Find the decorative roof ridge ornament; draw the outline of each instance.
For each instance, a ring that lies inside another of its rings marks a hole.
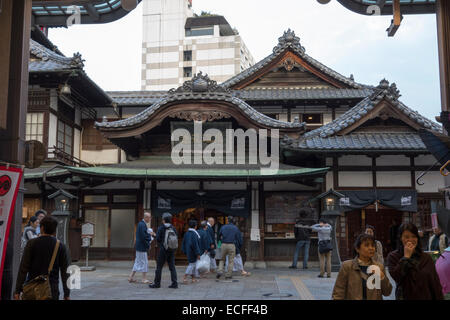
[[[76,53],[74,53],[72,58],[71,66],[76,67],[84,68],[84,63],[85,59],[82,59],[82,55],[78,52]]]
[[[231,90],[220,85],[218,85],[216,81],[210,79],[207,74],[203,75],[201,71],[195,75],[194,75],[192,79],[184,82],[183,85],[177,88],[173,88],[168,91],[168,94],[171,95],[179,93],[192,93],[205,92],[224,93],[231,94]]]
[[[277,40],[279,41],[278,45],[273,48],[273,53],[276,54],[288,47],[290,47],[297,51],[298,51],[303,54],[306,50],[302,45],[301,47],[300,38],[296,36],[295,37],[295,32],[289,28],[288,30],[284,32],[283,36],[282,36]]]
[[[370,98],[372,101],[377,99],[380,95],[381,94],[390,98],[394,101],[397,101],[401,95],[395,83],[390,84],[388,80],[384,79],[382,79],[377,87],[375,87],[375,90],[373,94]]]

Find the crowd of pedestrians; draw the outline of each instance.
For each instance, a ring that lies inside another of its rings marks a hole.
[[[336,300],[381,300],[383,296],[390,296],[393,287],[387,275],[388,272],[395,283],[395,296],[397,300],[437,300],[450,298],[450,249],[447,236],[439,227],[433,229],[433,234],[426,245],[422,234],[414,224],[410,223],[397,224],[394,220],[389,230],[390,234],[389,243],[393,249],[385,261],[383,254],[383,244],[375,238],[375,230],[373,226],[367,225],[363,233],[358,236],[354,245],[354,258],[343,262],[336,280],[332,294],[332,298]],[[295,223],[294,232],[297,242],[292,264],[289,268],[296,269],[299,253],[303,248],[303,269],[307,269],[311,232],[317,232],[318,238],[318,252],[320,267],[319,278],[323,278],[326,272],[328,277],[331,277],[331,256],[332,250],[331,237],[332,227],[325,219],[321,218],[318,224],[308,225],[300,212],[300,219]],[[439,252],[442,256],[434,263],[430,254],[423,251]],[[378,277],[375,287],[371,282],[376,279],[372,275]]]
[[[194,283],[205,277],[209,273],[216,272],[216,278],[219,279],[224,275],[226,280],[231,279],[233,271],[239,272],[244,276],[249,276],[251,273],[244,270],[244,264],[240,253],[243,245],[243,237],[241,232],[235,224],[235,218],[230,215],[227,219],[228,223],[222,226],[216,234],[214,229],[215,221],[211,216],[207,221],[201,221],[200,224],[194,219],[189,220],[188,225],[188,229],[183,238],[181,245],[181,251],[186,255],[188,263],[182,282],[185,284]],[[159,249],[156,264],[155,278],[152,284],[149,285],[150,288],[161,288],[161,274],[163,266],[167,262],[170,270],[172,283],[168,288],[178,288],[177,274],[175,267],[175,253],[177,250],[178,235],[176,229],[171,225],[172,217],[171,213],[163,213],[163,225],[160,226],[156,234],[156,240]],[[140,268],[138,261],[142,258],[138,258],[140,248],[148,250],[151,241],[149,237],[145,236],[136,236],[136,260],[133,269],[133,273],[129,280],[133,278],[135,271],[142,272],[147,272],[147,264]],[[138,241],[146,242],[147,246],[138,245]],[[136,234],[140,233],[140,229],[139,225]],[[220,261],[218,268],[216,260]]]
[[[422,233],[413,223],[404,223],[400,225],[394,224],[390,227],[391,236],[393,231],[397,232],[396,238],[391,237],[389,243],[393,249],[384,260],[383,244],[375,238],[375,227],[367,225],[363,233],[358,236],[354,245],[354,258],[343,262],[336,279],[331,297],[336,300],[381,300],[392,292],[395,283],[395,299],[400,300],[433,300],[450,299],[450,249],[447,236],[440,228],[433,228],[433,234],[427,242]],[[241,254],[243,243],[243,237],[234,217],[229,216],[226,224],[216,228],[215,220],[211,217],[206,221],[189,220],[188,227],[181,242],[181,251],[186,255],[188,263],[183,279],[183,284],[194,283],[205,277],[209,273],[216,273],[216,278],[232,279],[233,272],[239,272],[244,276],[251,275],[245,269]],[[43,276],[48,278],[48,299],[59,299],[59,277],[61,276],[64,299],[70,299],[70,291],[67,286],[69,257],[66,246],[55,238],[58,221],[41,210],[30,218],[22,234],[22,258],[18,275],[14,298],[30,299],[28,287],[41,281]],[[142,283],[148,283],[150,288],[160,288],[162,269],[167,261],[171,276],[170,288],[178,288],[177,272],[175,266],[175,256],[179,241],[177,231],[172,224],[172,216],[169,212],[162,215],[163,222],[154,233],[150,226],[151,214],[146,212],[136,228],[136,253],[133,268],[128,280],[130,283],[137,282],[135,276],[137,272],[142,273]],[[303,269],[307,269],[312,231],[318,234],[318,254],[320,265],[319,278],[331,277],[332,226],[322,217],[317,224],[311,223],[300,213],[300,219],[296,222],[294,231],[297,243],[291,268],[296,269],[300,252],[303,248]],[[157,241],[158,251],[154,281],[150,283],[146,276],[148,272],[148,251],[153,240]],[[439,252],[440,257],[435,263],[430,254],[424,251]]]

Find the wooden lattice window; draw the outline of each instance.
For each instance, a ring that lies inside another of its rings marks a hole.
[[[33,107],[39,107],[37,108],[48,107],[50,104],[50,95],[48,91],[44,90],[30,90],[28,96],[28,108]]]
[[[70,155],[72,155],[73,137],[73,129],[70,125],[60,120],[58,122],[57,147],[62,150],[66,153]]]
[[[417,226],[423,230],[426,230],[431,231],[432,227],[431,216],[432,211],[431,208],[431,203],[434,202],[439,205],[444,206],[444,200],[441,198],[424,198],[418,197],[418,217]]]
[[[33,113],[27,113],[26,124],[26,135],[25,137],[27,141],[30,140],[36,140],[42,142],[43,142],[44,128],[44,113],[42,112],[35,112]]]
[[[83,129],[82,144],[82,150],[97,150],[110,149],[114,149],[117,147],[107,139],[102,136],[101,132],[94,127],[94,120],[84,119],[82,122]]]

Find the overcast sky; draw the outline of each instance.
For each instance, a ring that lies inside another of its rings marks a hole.
[[[193,12],[207,11],[225,16],[231,26],[237,29],[257,62],[270,54],[283,32],[289,28],[293,29],[306,49],[306,53],[345,76],[354,75],[356,81],[365,84],[376,85],[384,78],[396,83],[402,95],[400,99],[408,106],[433,120],[440,112],[440,95],[436,27],[436,15],[406,15],[395,37],[390,38],[385,31],[390,24],[392,16],[367,17],[349,11],[334,0],[323,6],[315,0],[193,0]],[[49,37],[65,55],[71,56],[76,52],[80,52],[85,60],[85,69],[88,75],[106,91],[117,90],[140,90],[141,72],[142,2],[136,9],[123,18],[115,22],[101,25],[75,25],[68,28],[50,29]]]

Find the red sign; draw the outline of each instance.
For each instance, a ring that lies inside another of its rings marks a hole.
[[[13,217],[14,209],[21,180],[23,174],[23,170],[18,168],[7,168],[4,166],[0,166],[0,255],[1,259],[0,272],[0,290],[1,292],[1,287],[5,257],[11,223]]]

